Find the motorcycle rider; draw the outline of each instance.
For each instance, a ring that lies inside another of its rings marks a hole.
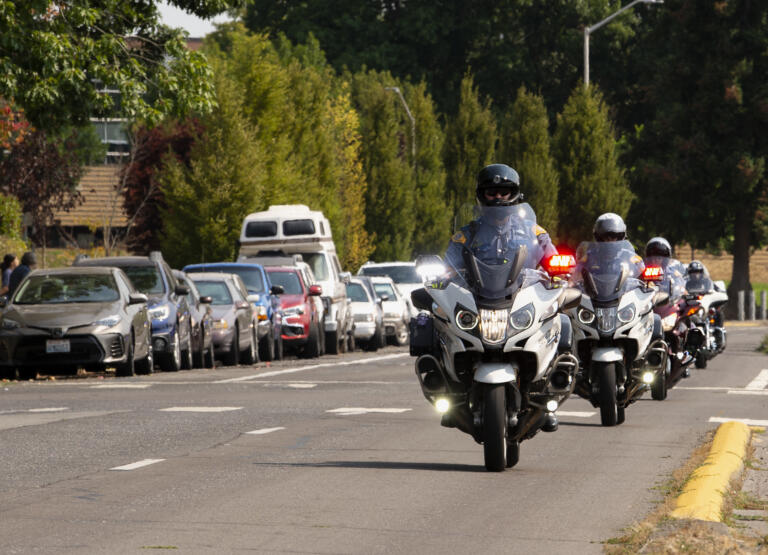
[[[461,275],[464,265],[462,254],[463,247],[466,243],[475,256],[482,261],[487,262],[505,258],[512,251],[514,235],[521,232],[519,228],[512,225],[511,218],[495,219],[487,213],[472,222],[453,235],[446,252],[445,259],[451,269],[451,275]],[[518,173],[506,164],[492,164],[483,168],[478,174],[476,184],[476,198],[478,205],[486,207],[505,207],[521,203],[524,197],[520,190],[520,179]],[[538,253],[529,253],[527,267],[535,267],[558,252],[546,230],[531,220],[526,220],[527,230],[534,234],[540,248]]]
[[[645,249],[645,260],[646,264],[658,264],[663,266],[665,273],[671,273],[670,280],[677,282],[684,282],[685,278],[686,270],[685,266],[678,260],[672,257],[672,249],[670,244],[664,237],[654,237],[647,242]]]
[[[593,227],[593,233],[594,241],[599,243],[604,242],[626,241],[626,225],[622,218],[617,214],[610,212],[602,214],[597,218]],[[641,257],[637,255],[633,251],[631,260],[634,265],[632,277],[639,278],[645,268],[645,265]],[[577,259],[580,264],[586,264],[589,250],[589,243],[586,242],[581,244],[577,250]]]
[[[686,281],[692,279],[702,283],[705,279],[709,277],[709,273],[703,263],[697,260],[694,260],[688,264],[686,274]],[[715,326],[720,327],[724,326],[722,311],[719,310],[715,312]],[[715,290],[719,290],[717,286],[710,279],[711,287],[708,292]]]

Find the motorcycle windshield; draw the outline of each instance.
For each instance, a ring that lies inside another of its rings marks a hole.
[[[714,289],[712,280],[707,276],[699,274],[700,275],[690,275],[686,285],[689,294],[696,295],[703,295],[708,293]]]
[[[683,296],[686,292],[686,281],[685,277],[686,269],[684,265],[674,258],[658,256],[652,256],[645,259],[646,266],[660,266],[663,270],[663,275],[662,280],[657,284],[660,291],[668,293],[670,297],[670,302],[675,302]]]
[[[617,241],[613,242],[586,242],[581,244],[577,250],[578,263],[574,272],[574,280],[593,300],[604,303],[610,303],[618,300],[628,290],[642,286],[642,282],[637,277],[637,258],[633,246],[627,241]]]
[[[508,297],[517,291],[528,280],[533,279],[525,269],[534,269],[543,256],[543,251],[539,245],[536,235],[536,216],[529,204],[524,203],[510,206],[475,206],[473,220],[461,227],[471,238],[465,246],[462,253],[467,283],[470,289],[481,297],[493,300]]]

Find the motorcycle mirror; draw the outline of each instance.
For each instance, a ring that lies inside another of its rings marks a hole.
[[[653,298],[652,303],[654,307],[659,306],[663,306],[669,302],[669,294],[661,291],[655,293]]]
[[[568,287],[563,290],[561,296],[560,303],[561,309],[568,310],[577,307],[581,302],[582,296],[582,292],[578,288]]]
[[[432,300],[430,296],[425,288],[416,288],[411,293],[411,299],[413,306],[420,310],[430,310],[432,305]]]

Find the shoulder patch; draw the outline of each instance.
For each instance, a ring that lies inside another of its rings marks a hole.
[[[635,254],[632,258],[632,262],[637,264],[638,263],[643,261],[643,260],[640,256],[636,255]]]
[[[457,243],[461,243],[461,244],[465,243],[467,239],[462,231],[459,231],[452,236],[451,241]]]
[[[546,230],[542,227],[538,225],[534,225],[533,230],[535,232],[536,236],[538,236],[542,234],[546,234],[547,233]]]

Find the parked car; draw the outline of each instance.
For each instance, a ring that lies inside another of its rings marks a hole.
[[[404,297],[400,294],[391,278],[382,276],[371,276],[371,280],[377,295],[381,298],[382,302],[383,315],[385,332],[387,338],[400,346],[407,344],[409,339],[409,329],[408,324],[411,317],[410,308]]]
[[[181,368],[192,368],[192,355],[189,310],[186,298],[188,291],[186,286],[178,284],[172,274],[172,270],[163,259],[161,253],[156,251],[147,256],[126,256],[95,258],[80,256],[75,259],[73,265],[77,267],[92,267],[101,266],[122,268],[138,291],[147,295],[149,299],[148,308],[152,324],[152,341],[154,357],[164,371],[177,371]]]
[[[320,355],[322,350],[322,342],[324,337],[322,316],[323,310],[320,298],[322,294],[322,286],[313,283],[313,279],[308,267],[304,265],[266,267],[272,284],[282,286],[283,292],[280,296],[281,306],[283,315],[282,336],[286,346],[291,348],[306,357],[314,358]]]
[[[224,354],[224,363],[228,365],[251,364],[258,362],[258,341],[256,336],[257,318],[248,296],[246,287],[238,275],[215,272],[188,274],[202,296],[210,297],[213,314],[213,340],[215,352]]]
[[[244,282],[249,294],[257,296],[253,302],[258,317],[257,335],[259,342],[259,358],[264,361],[283,360],[283,344],[281,336],[282,315],[280,309],[280,302],[276,291],[270,282],[267,274],[263,266],[257,263],[247,263],[218,262],[186,265],[182,270],[187,273],[206,272],[220,272],[237,274]]]
[[[347,287],[347,295],[351,302],[350,308],[354,319],[354,336],[356,343],[369,351],[375,351],[384,345],[385,338],[382,307],[381,302],[376,293],[370,278],[363,276],[358,276],[351,279]]]
[[[9,303],[3,298],[0,304],[4,309],[0,318],[0,370],[11,378],[33,379],[40,367],[75,372],[80,366],[90,370],[102,370],[109,366],[114,367],[118,376],[131,376],[137,373],[152,373],[153,363],[150,324],[147,306],[147,296],[137,291],[122,270],[114,268],[67,268],[32,271],[20,284]]]
[[[215,356],[213,338],[213,312],[210,305],[212,300],[210,296],[201,296],[194,282],[183,271],[173,270],[173,274],[179,283],[188,287],[187,301],[190,311],[190,323],[193,359],[194,366],[201,368],[213,368]]]
[[[399,293],[406,301],[408,305],[411,317],[415,317],[419,311],[412,304],[410,300],[410,294],[415,289],[423,287],[423,281],[422,277],[416,270],[416,266],[415,262],[407,261],[385,262],[378,263],[369,261],[363,264],[358,270],[357,275],[374,276],[389,276],[395,284]]]

